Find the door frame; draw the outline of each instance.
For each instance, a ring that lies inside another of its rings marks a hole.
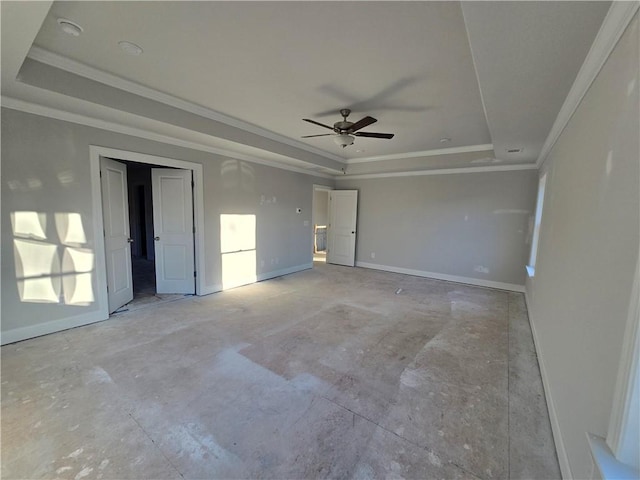
[[[334,188],[325,185],[313,184],[312,187],[312,199],[311,222],[311,231],[310,240],[311,258],[313,264],[314,235],[315,215],[315,191],[326,191],[328,195]]]
[[[196,231],[194,238],[195,252],[195,266],[198,273],[196,280],[196,295],[206,294],[204,273],[205,269],[204,234],[204,203],[203,168],[202,164],[153,155],[105,147],[90,145],[90,156],[91,184],[93,204],[93,229],[95,244],[96,276],[96,296],[99,310],[105,319],[109,317],[108,306],[106,261],[105,255],[104,228],[100,175],[100,157],[102,156],[120,160],[131,161],[165,167],[172,167],[192,171],[194,184],[193,193],[193,204],[194,224]]]

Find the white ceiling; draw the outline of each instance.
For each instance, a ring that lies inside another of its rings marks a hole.
[[[54,2],[33,42],[33,59],[52,52],[56,67],[82,73],[84,65],[94,74],[104,72],[206,109],[211,115],[224,114],[236,125],[335,161],[389,156],[419,158],[421,153],[449,147],[476,147],[486,156],[487,145],[494,144],[496,159],[509,163],[534,162],[608,9],[609,2],[393,2]],[[300,120],[305,117],[329,124],[339,120],[338,109],[352,107],[352,122],[368,114],[380,121],[362,130],[396,133],[394,140],[356,138],[356,144],[343,150],[326,137],[299,139],[303,135],[329,132]],[[3,76],[2,95],[29,101],[44,100],[48,78],[29,78],[30,69],[24,69],[20,81]],[[82,98],[55,86],[52,75],[50,102],[79,109],[87,102],[101,105],[98,89],[88,84]],[[75,21],[85,29],[80,38],[62,34],[55,20],[62,17]],[[117,46],[122,39],[142,45],[145,53],[138,57],[126,56]],[[5,59],[21,57],[16,52],[5,52],[5,10],[3,1],[2,66],[5,72]],[[269,145],[263,148],[272,155],[295,157],[293,153]],[[211,131],[212,142],[237,141]],[[524,154],[508,156],[505,149],[524,146]],[[441,144],[441,137],[451,137],[451,143]]]

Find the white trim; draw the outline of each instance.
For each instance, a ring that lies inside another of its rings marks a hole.
[[[212,120],[300,149],[345,164],[345,159],[304,143],[284,136],[202,106],[159,91],[154,89],[106,72],[33,45],[27,57],[31,59],[75,74],[121,90],[177,108],[194,114]]]
[[[347,164],[361,163],[390,160],[396,160],[434,156],[441,155],[446,155],[462,153],[489,151],[493,150],[493,144],[483,144],[481,145],[476,145],[438,149],[403,153],[366,157],[350,159],[345,160]]]
[[[638,9],[640,2],[634,1],[613,1],[590,49],[544,143],[536,162],[539,167],[543,165],[556,142],[565,128],[603,66]]]
[[[480,82],[476,60],[467,23],[465,13],[464,3],[461,3],[461,11],[465,27],[465,31],[467,39],[467,43],[471,54],[474,71],[479,92],[485,120],[489,134],[492,140],[494,137],[491,128],[487,112],[486,104],[482,89]]]
[[[586,433],[592,456],[600,474],[598,478],[605,480],[616,480],[627,479],[632,480],[640,478],[640,471],[637,470],[619,461],[612,452],[603,438],[592,434]]]
[[[223,291],[223,287],[222,284],[216,284],[212,285],[209,285],[204,287],[201,292],[200,296],[208,295],[216,293]]]
[[[537,170],[536,164],[518,164],[516,165],[482,166],[478,167],[467,167],[443,169],[396,172],[378,173],[334,176],[336,181],[342,180],[363,179],[394,177],[404,177],[415,176],[436,175],[459,174],[473,173],[496,172],[530,170]]]
[[[329,186],[323,185],[313,184],[312,191],[312,201],[311,224],[310,240],[311,242],[311,251],[312,263],[313,261],[315,240],[314,237],[315,215],[315,211],[316,207],[315,202],[315,191],[323,191],[330,192],[334,190],[334,188]]]
[[[311,262],[279,270],[261,273],[256,276],[256,281],[236,286],[231,288],[227,288],[226,291],[231,290],[245,286],[252,285],[258,282],[305,270],[312,269],[313,263]],[[202,295],[208,295],[225,291],[222,284],[217,284],[204,287]]]
[[[257,282],[259,282],[270,279],[294,273],[305,270],[311,269],[313,265],[312,261],[307,263],[274,271],[266,272],[261,273],[257,275]]]
[[[164,157],[99,146],[90,145],[90,160],[92,168],[92,194],[95,199],[96,177],[98,186],[97,195],[101,192],[100,188],[99,165],[101,156],[113,158],[117,160],[124,160],[160,166],[166,166],[193,171],[194,187],[194,225],[196,229],[195,242],[195,262],[197,273],[195,294],[200,296],[205,287],[205,248],[204,232],[205,228],[204,213],[203,168],[202,164]],[[98,222],[94,222],[94,228],[98,227],[94,232],[95,238],[102,237],[103,227],[103,218],[102,203],[99,202]],[[104,243],[97,244],[95,253],[97,257],[104,259],[105,255]],[[106,296],[106,267],[103,271],[103,290]],[[94,220],[96,215],[94,201]],[[96,277],[100,280],[100,274]]]
[[[106,320],[108,317],[100,310],[98,310],[60,319],[50,321],[4,331],[0,335],[0,344],[4,345],[61,331],[76,327],[90,324]]]
[[[459,276],[404,268],[370,263],[357,261],[355,266],[358,267],[385,271],[435,279],[471,285],[511,291],[523,293],[525,290],[525,286],[515,284],[499,282],[468,277]]]
[[[530,324],[541,375],[545,396],[548,411],[557,455],[562,477],[566,479],[573,478],[556,410],[554,401],[552,396],[546,367],[544,359],[545,359],[536,329],[535,323],[530,306],[528,293],[525,289],[525,301],[527,308],[527,312]]]
[[[639,251],[633,282],[630,302],[621,351],[612,408],[610,416],[606,441],[616,458],[625,463],[632,463],[633,452],[637,453],[637,446],[638,425],[632,425],[632,418],[637,418],[639,406],[634,398],[634,394],[640,386],[637,385],[640,366],[640,254]],[[636,455],[635,462],[639,461]]]
[[[110,317],[101,310],[75,316],[51,321],[30,326],[17,328],[0,333],[0,344],[4,345],[35,337],[57,332],[106,320]],[[275,271],[267,272],[257,275],[258,282],[305,270],[311,269],[313,265],[311,262]],[[207,295],[223,291],[222,285],[203,286],[199,295]],[[103,282],[106,286],[106,277]],[[106,287],[104,291],[106,294]]]
[[[1,103],[2,107],[37,115],[60,120],[113,132],[168,144],[176,146],[210,153],[290,171],[319,177],[331,179],[335,176],[274,161],[262,159],[241,153],[199,143],[188,141],[138,128],[115,123],[40,105],[9,97],[1,96]]]

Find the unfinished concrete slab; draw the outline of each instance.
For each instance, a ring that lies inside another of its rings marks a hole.
[[[506,292],[372,270],[318,264],[311,270],[204,297],[190,297],[121,314],[107,321],[2,347],[2,478],[361,478],[560,478],[535,351],[522,294]]]

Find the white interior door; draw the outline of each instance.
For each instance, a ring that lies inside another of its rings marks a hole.
[[[357,196],[358,192],[355,190],[334,190],[329,193],[329,217],[327,251],[327,263],[337,264],[349,266],[355,266],[356,225],[357,219]]]
[[[190,170],[153,168],[152,175],[153,214],[155,247],[156,293],[180,293],[191,294],[195,293],[194,241],[193,220],[192,174]]]
[[[101,182],[103,209],[108,294],[109,313],[113,312],[133,299],[133,290],[131,256],[131,246],[126,165],[107,158],[101,157]]]

